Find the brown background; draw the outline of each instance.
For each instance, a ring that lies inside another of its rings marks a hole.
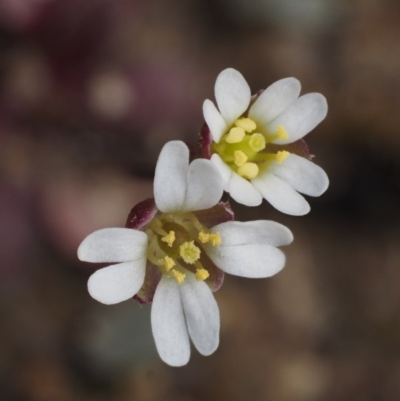
[[[400,399],[400,208],[400,2],[394,0],[88,0],[0,0],[0,399],[6,401],[249,401],[392,401]],[[133,301],[107,307],[92,300],[86,292],[86,280],[97,267],[77,262],[76,247],[87,234],[101,227],[122,226],[132,205],[151,195],[154,166],[163,142],[177,137],[195,144],[202,121],[201,105],[205,98],[212,98],[216,75],[227,66],[241,70],[254,92],[283,77],[294,76],[302,82],[304,93],[317,91],[326,95],[330,107],[327,119],[306,138],[317,163],[326,170],[332,182],[326,195],[310,201],[313,211],[305,217],[282,216],[266,203],[251,210],[233,204],[238,220],[266,218],[278,221],[293,229],[296,241],[286,249],[287,267],[275,277],[263,281],[228,277],[216,297],[222,314],[221,345],[212,357],[203,358],[195,350],[188,366],[177,369],[166,366],[157,356],[150,330],[149,307],[141,307]]]

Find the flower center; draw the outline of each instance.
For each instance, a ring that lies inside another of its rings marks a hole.
[[[145,230],[149,238],[149,242],[147,254],[147,259],[153,264],[159,267],[160,271],[169,277],[174,278],[180,285],[184,282],[188,270],[195,274],[197,280],[202,281],[207,279],[210,275],[201,262],[202,244],[210,243],[213,246],[219,246],[222,242],[219,233],[212,233],[202,224],[193,213],[182,213],[178,214],[162,214],[151,221]]]
[[[280,164],[289,156],[289,152],[285,151],[279,151],[275,153],[264,152],[268,144],[277,139],[287,139],[288,135],[283,126],[278,126],[276,134],[263,134],[257,132],[257,124],[250,118],[244,117],[236,120],[233,127],[222,137],[220,143],[213,143],[213,152],[218,154],[225,163],[233,170],[246,179],[250,180],[258,176],[261,168],[265,168],[269,163],[274,162]]]

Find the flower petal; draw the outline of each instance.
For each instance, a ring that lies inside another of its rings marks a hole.
[[[185,199],[187,180],[187,174],[189,162],[189,151],[186,145],[181,141],[169,141],[162,149],[157,162],[154,181],[154,194],[157,207],[160,211],[167,213],[172,212],[176,212],[182,209]]]
[[[211,156],[211,160],[214,164],[218,170],[221,175],[224,185],[224,190],[228,192],[230,179],[231,178],[232,170],[226,163],[224,163],[219,155],[215,153]]]
[[[327,115],[327,102],[324,96],[318,93],[311,93],[300,97],[288,108],[270,123],[268,127],[268,131],[274,133],[276,132],[279,126],[283,126],[289,137],[288,139],[278,139],[273,142],[276,144],[282,144],[291,143],[300,139],[303,137],[316,127]]]
[[[267,125],[275,118],[289,107],[299,96],[301,89],[301,84],[296,78],[286,78],[278,81],[269,86],[257,99],[251,107],[249,111],[249,117],[254,120],[263,125]]]
[[[180,293],[187,325],[190,336],[197,349],[201,354],[206,356],[212,354],[217,348],[219,344],[219,334],[220,324],[219,309],[210,289],[206,283],[201,281],[197,281],[192,273],[188,273],[184,282],[179,288]]]
[[[223,223],[213,227],[210,231],[219,233],[221,237],[223,246],[251,244],[266,244],[276,246],[289,245],[293,240],[293,235],[287,227],[273,221],[261,220],[256,221],[242,222],[235,221]]]
[[[259,206],[262,202],[262,197],[257,189],[248,181],[240,176],[236,173],[232,171],[230,180],[229,185],[229,192],[231,197],[237,202],[243,204],[247,206]]]
[[[299,192],[312,196],[319,196],[325,192],[329,185],[329,180],[324,170],[312,162],[304,158],[291,153],[290,156],[284,160],[281,164],[275,164],[271,167],[270,171],[275,175],[287,183]]]
[[[113,265],[100,269],[90,276],[88,283],[88,290],[91,296],[98,301],[104,304],[115,304],[126,300],[133,297],[139,290],[144,282],[146,262],[146,257],[135,261]]]
[[[284,267],[285,261],[285,255],[278,249],[270,245],[253,243],[250,244],[227,246],[222,245],[218,247],[213,247],[207,244],[204,248],[208,255],[219,268],[229,274],[251,278],[262,278],[269,277],[277,273]]]
[[[187,174],[187,189],[184,204],[182,208],[183,211],[192,211],[209,209],[217,204],[221,198],[223,191],[223,181],[221,176],[214,164],[210,161],[205,159],[195,159],[189,166]]]
[[[215,86],[215,96],[219,110],[227,125],[229,126],[246,111],[249,105],[251,96],[250,88],[241,73],[234,69],[228,68],[221,72],[217,78]]]
[[[203,104],[203,112],[204,118],[211,132],[214,142],[218,143],[223,135],[227,129],[227,125],[224,119],[216,107],[213,102],[207,99]]]
[[[123,228],[106,228],[94,232],[85,238],[80,245],[78,249],[78,258],[82,261],[97,263],[100,262],[126,262],[143,258],[146,252],[148,240],[147,235],[143,232],[131,229]]]
[[[273,206],[278,210],[284,213],[298,216],[307,214],[310,210],[310,206],[305,199],[288,184],[272,174],[267,172],[252,180],[253,185],[259,190],[264,198]]]
[[[183,366],[189,361],[190,355],[190,344],[180,295],[178,285],[174,279],[163,276],[155,292],[151,313],[151,322],[153,334],[158,352],[162,360],[166,363],[172,366]]]

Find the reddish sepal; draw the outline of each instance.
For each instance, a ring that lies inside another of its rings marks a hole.
[[[134,206],[128,216],[126,223],[126,227],[129,228],[139,230],[150,222],[156,214],[157,214],[158,210],[156,206],[155,201],[152,197],[141,202]]]
[[[211,147],[213,140],[210,129],[206,123],[204,123],[199,135],[200,157],[203,158],[210,159],[211,157]]]

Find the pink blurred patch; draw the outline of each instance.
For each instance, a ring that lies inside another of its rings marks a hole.
[[[152,194],[152,181],[144,181],[122,176],[114,172],[99,172],[89,180],[83,180],[77,177],[72,177],[55,181],[47,182],[42,189],[40,208],[42,220],[51,240],[56,247],[70,259],[76,260],[76,250],[83,239],[92,232],[99,229],[109,227],[123,227],[126,219],[126,214],[132,204]]]
[[[3,283],[18,273],[23,269],[28,268],[32,265],[31,260],[32,255],[31,251],[35,241],[33,229],[29,211],[30,203],[27,195],[17,188],[3,184],[0,188],[0,261],[0,282]]]

